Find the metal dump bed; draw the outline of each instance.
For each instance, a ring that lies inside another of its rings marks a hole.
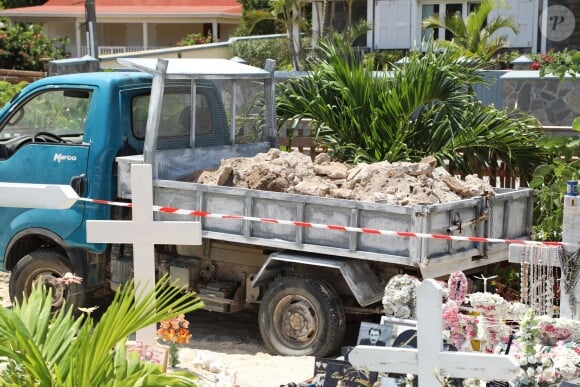
[[[349,200],[253,190],[241,188],[206,185],[157,179],[154,183],[154,200],[156,205],[221,214],[301,222],[407,232],[454,235],[508,239],[529,239],[531,232],[531,220],[533,191],[529,189],[499,189],[491,199],[477,197],[449,203],[425,206],[397,206]],[[438,277],[459,269],[466,270],[506,260],[508,256],[508,245],[504,243],[480,243],[417,238],[407,238],[313,228],[237,219],[206,218],[201,218],[203,237],[207,238],[262,246],[273,249],[288,250],[383,262],[412,267],[419,267],[424,277]],[[124,188],[124,196],[129,198],[130,166],[137,158],[119,158],[119,180]],[[160,220],[192,220],[190,216],[158,214]],[[462,226],[457,228],[460,219]]]

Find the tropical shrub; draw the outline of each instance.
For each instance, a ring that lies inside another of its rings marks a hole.
[[[566,192],[566,183],[571,180],[580,180],[580,137],[563,137],[556,136],[544,138],[540,144],[551,157],[544,163],[538,166],[529,185],[536,190],[534,202],[534,223],[533,236],[535,240],[554,241],[560,241],[562,237],[563,207],[563,198]],[[580,118],[576,118],[573,126],[574,130],[580,132]]]
[[[256,67],[263,68],[265,63],[266,59],[275,59],[277,69],[286,69],[291,68],[290,63],[290,56],[288,48],[287,38],[274,38],[270,39],[245,39],[235,40],[232,46],[233,54],[246,60],[248,64]]]
[[[283,32],[283,29],[280,29],[275,20],[263,20],[258,23],[255,22],[255,11],[262,12],[271,12],[272,9],[271,0],[237,0],[242,6],[242,14],[238,28],[235,32],[235,36],[262,35],[272,34],[276,33]]]
[[[182,46],[189,46],[194,45],[211,43],[212,41],[212,37],[210,33],[208,36],[204,36],[203,34],[199,33],[190,33],[177,42],[176,45],[181,47]]]
[[[30,25],[16,24],[14,27],[6,29],[0,30],[0,68],[11,69],[39,71],[43,71],[43,66],[42,59],[61,59],[65,57],[66,53],[65,48],[69,41],[69,38],[62,38],[48,39],[42,32],[41,26],[36,24]]]
[[[12,309],[0,308],[0,365],[0,386],[134,386],[138,385],[157,386],[194,386],[192,375],[185,372],[164,373],[160,364],[142,362],[136,352],[127,353],[125,343],[128,336],[138,330],[167,318],[172,318],[202,307],[200,299],[183,293],[179,288],[169,286],[166,277],[156,283],[155,289],[143,295],[136,302],[135,295],[141,291],[131,282],[121,288],[108,308],[96,324],[89,312],[78,317],[74,316],[72,308],[63,307],[52,313],[52,294],[43,287],[35,287],[29,296],[20,303],[16,302]]]
[[[461,59],[461,51],[412,53],[407,63],[395,68],[391,72],[378,75],[361,63],[354,60],[352,50],[343,44],[341,50],[328,41],[321,41],[319,55],[313,60],[309,76],[292,79],[279,86],[277,112],[281,121],[311,119],[316,129],[315,135],[319,143],[327,148],[332,157],[349,162],[370,161],[417,161],[428,155],[434,155],[441,165],[446,164],[455,171],[477,173],[477,164],[492,171],[501,159],[512,173],[521,175],[525,182],[542,159],[542,151],[536,144],[541,135],[536,120],[530,116],[482,105],[471,90],[474,84],[484,81],[477,71],[483,63],[475,59],[469,63]]]
[[[9,101],[26,86],[29,84],[25,81],[21,81],[17,84],[12,84],[8,82],[4,81],[0,81],[0,108],[2,107]]]
[[[492,18],[489,17],[499,8],[510,8],[505,0],[484,0],[478,4],[474,12],[471,12],[464,20],[459,12],[446,16],[443,20],[438,13],[421,21],[423,29],[438,28],[444,28],[453,34],[453,39],[449,41],[442,40],[435,43],[446,48],[452,47],[461,49],[464,55],[470,57],[475,56],[485,61],[489,62],[498,51],[507,46],[507,36],[503,35],[499,35],[498,31],[506,28],[517,34],[520,28],[512,17],[496,16]]]
[[[367,61],[367,65],[371,66],[372,69],[376,71],[383,71],[391,69],[397,61],[401,59],[406,55],[405,51],[401,50],[377,50],[365,55],[365,60]]]
[[[536,195],[534,203],[534,220],[533,237],[538,240],[559,241],[562,237],[563,207],[563,196],[565,196],[567,180],[580,180],[580,137],[550,137],[543,140],[540,144],[549,156],[548,160],[537,168],[529,187],[536,189]],[[543,77],[548,74],[556,75],[562,80],[568,75],[575,79],[580,70],[580,52],[575,50],[565,50],[561,52],[550,51],[544,54],[530,56],[536,61],[531,65],[532,69],[540,70],[540,76]],[[575,131],[580,131],[580,118],[576,118],[572,126]]]
[[[547,53],[543,54],[532,54],[531,56],[533,63],[529,66],[533,70],[539,70],[541,78],[550,73],[561,78],[559,79],[564,79],[566,75],[568,75],[575,79],[578,73],[580,73],[580,51],[572,50],[566,50],[559,52],[555,52],[551,50]]]
[[[2,3],[4,4],[4,8],[8,9],[9,8],[25,7],[29,6],[40,5],[44,4],[47,0],[4,0]]]
[[[495,54],[491,61],[496,67],[498,69],[506,70],[511,68],[511,62],[513,61],[522,55],[521,51],[515,50],[502,50]]]

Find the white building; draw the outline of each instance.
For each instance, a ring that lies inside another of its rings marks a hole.
[[[431,34],[435,34],[440,39],[445,39],[445,31],[426,31],[421,28],[421,20],[434,14],[447,15],[460,11],[464,19],[478,3],[474,1],[459,0],[441,1],[427,0],[423,1],[411,0],[369,0],[368,21],[376,27],[370,32],[367,41],[370,47],[377,49],[411,49],[418,48],[423,40],[427,41]],[[510,9],[500,9],[498,14],[513,17],[519,27],[520,33],[516,35],[508,29],[502,32],[507,35],[510,47],[538,49],[533,43],[537,40],[534,31],[538,30],[537,19],[532,17],[536,13],[538,0],[507,0],[510,5]]]

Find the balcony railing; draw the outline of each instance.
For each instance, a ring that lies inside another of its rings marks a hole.
[[[143,46],[98,46],[98,52],[99,56],[104,55],[120,54],[122,53],[142,51],[146,49]],[[81,56],[88,55],[88,46],[81,46]],[[162,48],[166,47],[150,46],[147,49],[150,50]]]

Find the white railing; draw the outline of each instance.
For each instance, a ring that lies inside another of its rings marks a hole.
[[[98,46],[98,52],[99,56],[104,55],[120,54],[130,52],[136,52],[145,50],[145,47],[141,46]],[[81,56],[88,55],[88,46],[81,46]],[[147,50],[159,49],[160,48],[164,48],[166,47],[154,46],[148,46]]]

